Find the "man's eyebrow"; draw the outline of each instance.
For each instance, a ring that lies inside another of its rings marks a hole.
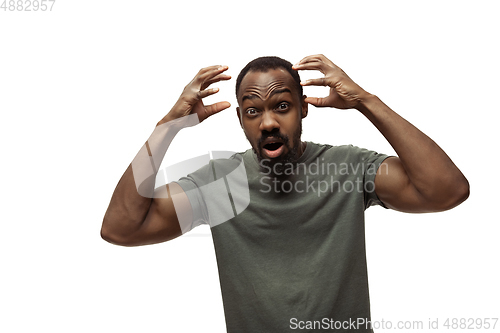
[[[287,92],[291,94],[291,90],[288,88],[281,88],[283,89],[279,89],[275,90],[272,92],[271,93],[269,97],[270,97],[276,94],[286,93]],[[246,95],[245,94],[242,98],[242,102],[243,102],[248,99],[251,100],[251,99],[260,98],[256,95],[250,94]]]

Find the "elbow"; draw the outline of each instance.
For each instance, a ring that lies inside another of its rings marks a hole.
[[[114,235],[103,225],[101,228],[100,234],[101,238],[107,242],[114,244]]]
[[[470,193],[470,188],[469,183],[464,176],[460,181],[455,182],[454,185],[449,187],[448,195],[446,195],[446,200],[442,201],[439,211],[443,211],[451,209],[459,205],[465,201],[469,197]]]
[[[120,245],[115,233],[111,232],[108,227],[107,228],[104,222],[103,225],[101,228],[100,235],[102,239],[109,243],[117,245]]]
[[[104,221],[100,232],[100,234],[101,238],[107,242],[113,244],[113,245],[126,246],[132,246],[132,245],[128,239],[121,234],[117,232],[113,231],[113,229],[108,226]]]
[[[458,205],[467,200],[470,194],[470,186],[468,180],[464,177],[463,176],[463,180],[457,188],[457,200],[456,205]]]

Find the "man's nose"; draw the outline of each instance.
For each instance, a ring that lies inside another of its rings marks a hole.
[[[270,132],[274,130],[279,130],[280,127],[275,115],[274,112],[270,111],[264,111],[261,118],[260,127],[260,131],[266,131]]]

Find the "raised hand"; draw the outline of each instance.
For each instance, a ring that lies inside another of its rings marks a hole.
[[[292,67],[296,70],[317,70],[326,75],[322,78],[312,79],[301,82],[302,86],[330,86],[330,94],[326,97],[307,97],[305,101],[317,107],[332,107],[342,109],[357,108],[363,99],[370,95],[352,80],[344,71],[323,55],[312,55],[304,58]]]
[[[232,77],[224,73],[228,68],[228,66],[210,66],[200,70],[190,83],[185,87],[181,95],[176,103],[169,113],[158,123],[160,124],[192,114],[197,114],[200,122],[212,115],[230,107],[230,103],[226,101],[216,103],[206,106],[203,103],[202,99],[218,92],[218,88],[206,89],[212,84],[224,80],[228,80]]]

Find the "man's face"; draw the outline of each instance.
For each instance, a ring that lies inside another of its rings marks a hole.
[[[300,139],[301,133],[301,119],[307,115],[307,105],[300,96],[292,77],[285,69],[274,69],[266,72],[250,71],[245,75],[241,83],[238,94],[238,106],[237,110],[241,125],[245,134],[258,158],[260,163],[265,163],[272,167],[277,164],[281,165],[295,162],[303,152],[303,146]]]

